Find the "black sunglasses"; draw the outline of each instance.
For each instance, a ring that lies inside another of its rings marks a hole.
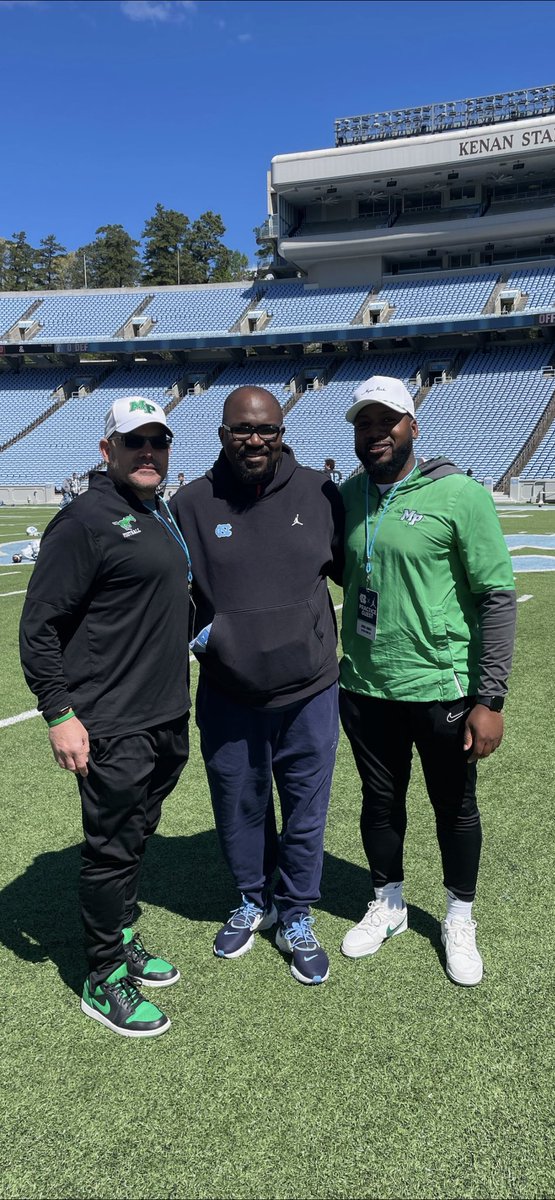
[[[169,448],[172,442],[172,436],[168,433],[146,436],[133,433],[125,433],[116,435],[127,450],[138,450],[143,448],[148,443],[153,450],[163,450]]]
[[[231,435],[234,440],[241,441],[247,441],[255,434],[264,442],[270,442],[276,440],[280,434],[284,431],[284,426],[280,426],[275,424],[264,424],[256,425],[245,423],[230,425],[222,423],[221,428],[225,430]]]

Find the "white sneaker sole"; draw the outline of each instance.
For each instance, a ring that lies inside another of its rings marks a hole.
[[[137,987],[141,988],[145,986],[155,988],[167,987],[179,981],[181,977],[179,970],[176,969],[177,973],[169,979],[165,980],[156,980],[152,979],[147,976],[135,976],[130,972],[130,978]]]
[[[266,916],[262,918],[260,922],[256,927],[245,944],[236,951],[228,953],[216,949],[215,944],[213,947],[213,952],[216,957],[227,959],[236,959],[243,956],[251,950],[254,944],[255,938],[255,932],[263,931],[272,927],[277,921],[277,911],[274,905]]]
[[[349,946],[347,942],[348,934],[341,945],[341,951],[343,955],[349,958],[356,959],[373,955],[388,941],[406,931],[408,927],[408,917],[406,913],[404,918],[398,926],[388,935],[376,944],[361,943],[359,946]]]
[[[329,966],[324,976],[306,977],[295,967],[294,962],[291,962],[290,967],[291,973],[295,980],[305,985],[318,985],[328,981],[330,973]],[[275,943],[277,948],[283,953],[293,955],[293,949],[289,942],[281,933],[278,928]]]
[[[92,1009],[82,998],[81,1003],[81,1009],[85,1015],[97,1021],[105,1026],[115,1033],[127,1037],[141,1038],[157,1036],[167,1031],[171,1025],[170,1019],[166,1017],[165,1023],[159,1027],[148,1031],[142,1030],[141,1031],[122,1028],[113,1024],[109,1019],[97,1010]]]
[[[483,963],[476,967],[476,971],[474,976],[464,978],[455,974],[450,967],[446,958],[445,969],[446,973],[450,981],[460,986],[477,986],[482,982],[484,972],[483,967]],[[442,944],[445,950],[446,944],[446,939],[442,933],[441,938]]]

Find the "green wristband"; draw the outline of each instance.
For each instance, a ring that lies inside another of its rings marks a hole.
[[[74,717],[75,713],[70,709],[67,713],[51,721],[47,722],[48,728],[52,728]]]

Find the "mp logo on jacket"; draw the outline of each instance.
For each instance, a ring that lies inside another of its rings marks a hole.
[[[423,519],[423,514],[418,514],[415,510],[405,509],[400,519],[407,522],[412,526]]]

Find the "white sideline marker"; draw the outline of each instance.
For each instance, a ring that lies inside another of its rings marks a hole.
[[[517,598],[517,603],[525,602],[532,599],[534,595],[530,594],[523,594],[523,595]]]
[[[34,709],[18,714],[18,715],[0,720],[0,728],[11,726],[18,723],[35,717],[39,715],[38,709]]]

